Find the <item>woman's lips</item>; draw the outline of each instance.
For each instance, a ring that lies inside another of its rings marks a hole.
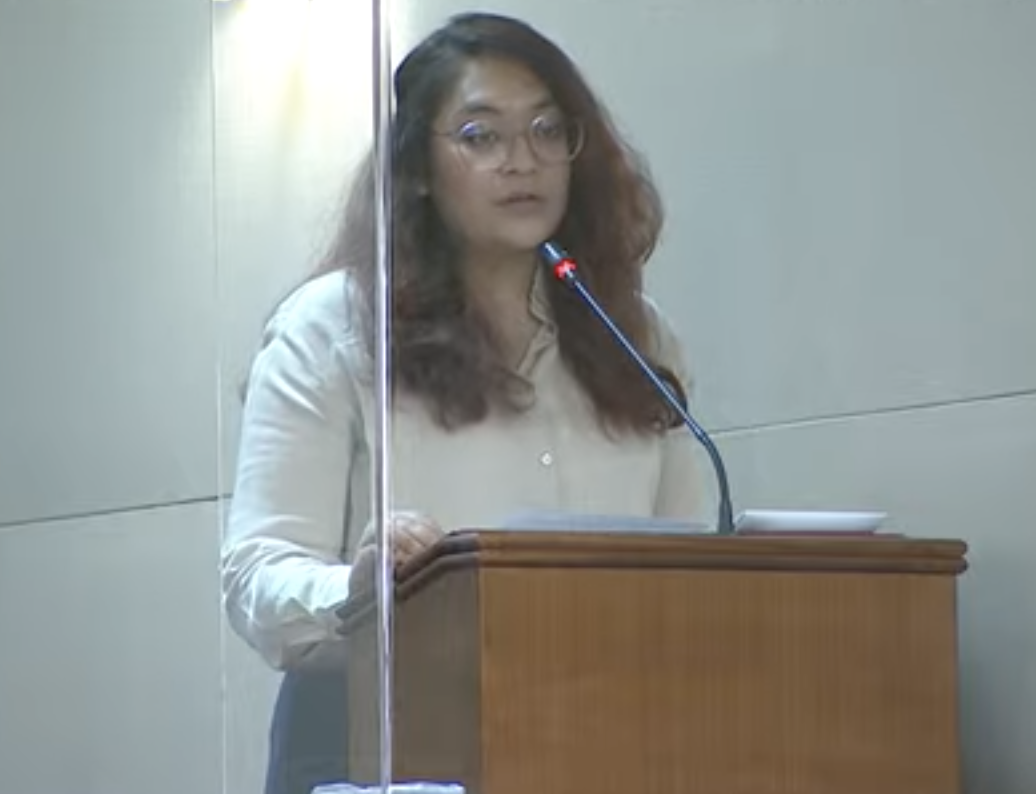
[[[513,209],[528,209],[537,208],[544,203],[543,197],[537,194],[531,193],[515,193],[510,194],[499,201],[498,205],[504,208]]]

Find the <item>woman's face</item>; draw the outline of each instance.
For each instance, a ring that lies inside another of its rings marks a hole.
[[[573,145],[569,126],[544,84],[528,68],[514,61],[486,58],[469,61],[434,119],[431,146],[431,196],[446,225],[457,235],[469,256],[503,256],[532,251],[556,231],[566,211]]]

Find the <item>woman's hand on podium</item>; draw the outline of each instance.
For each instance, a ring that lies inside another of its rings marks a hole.
[[[394,512],[388,523],[387,530],[390,535],[393,568],[397,570],[403,565],[439,541],[445,534],[438,522],[426,515],[411,511]],[[377,544],[373,542],[361,547],[357,555],[350,579],[351,598],[367,593],[373,589],[376,577],[377,555]]]

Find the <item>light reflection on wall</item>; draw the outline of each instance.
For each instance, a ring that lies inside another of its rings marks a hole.
[[[263,169],[279,162],[283,178],[291,179],[294,165],[303,169],[296,175],[317,180],[348,151],[354,153],[370,140],[372,75],[371,64],[371,4],[349,0],[240,0],[213,6],[217,121],[232,130],[234,148],[242,144],[259,158]]]

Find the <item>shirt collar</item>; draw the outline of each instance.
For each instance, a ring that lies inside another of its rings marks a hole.
[[[529,313],[542,326],[553,334],[555,327],[552,308],[549,297],[549,281],[545,270],[542,266],[535,268],[529,294]]]

